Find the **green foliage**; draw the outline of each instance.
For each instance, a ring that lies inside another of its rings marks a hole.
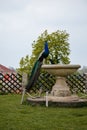
[[[28,54],[25,58],[21,58],[20,63],[20,67],[19,71],[24,72],[30,73],[34,64],[37,59],[39,55],[43,50],[44,48],[44,42],[47,41],[48,43],[50,53],[49,56],[45,59],[44,63],[47,64],[51,64],[49,63],[56,64],[63,62],[61,63],[65,64],[69,64],[70,62],[69,56],[70,52],[68,40],[69,34],[65,32],[67,31],[59,31],[59,30],[50,34],[49,35],[46,29],[37,39],[36,41],[33,41],[32,46],[32,54],[30,58],[29,58]]]
[[[29,73],[30,60],[29,56],[27,54],[26,57],[22,57],[19,64],[20,66],[20,67],[17,71],[20,73],[26,72],[24,73]]]
[[[45,45],[43,45],[45,41],[48,41],[48,44],[50,52],[49,56],[45,61],[46,64],[50,64],[50,63],[50,59],[52,61],[51,63],[56,64],[60,63],[61,62],[64,64],[69,64],[70,62],[69,56],[70,52],[68,40],[69,34],[65,32],[67,31],[59,31],[59,30],[50,34],[49,35],[46,29],[41,35],[41,36],[38,37],[37,41],[34,41],[32,45],[33,49],[32,53],[32,57],[31,57],[33,61],[37,59],[38,55],[40,54],[43,49],[43,46]]]

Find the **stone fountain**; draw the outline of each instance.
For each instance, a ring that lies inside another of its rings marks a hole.
[[[43,97],[39,98],[31,99],[29,97],[28,101],[31,102],[39,103],[44,102],[47,100],[47,102],[56,103],[57,103],[58,106],[78,106],[78,105],[80,106],[82,102],[83,105],[85,101],[87,105],[87,100],[80,99],[77,95],[72,95],[70,91],[69,87],[66,82],[66,76],[67,76],[74,73],[81,67],[80,65],[76,65],[68,64],[67,65],[63,64],[52,64],[50,65],[42,65],[42,69],[46,71],[50,74],[54,75],[56,77],[56,81],[54,87],[53,85],[51,93]]]
[[[51,95],[53,96],[64,97],[72,95],[71,94],[70,89],[69,91],[69,87],[66,82],[66,76],[67,76],[76,72],[80,67],[80,65],[63,65],[57,64],[54,64],[50,65],[43,65],[42,68],[43,69],[49,73],[55,76],[56,76],[56,82],[54,86],[52,88]]]

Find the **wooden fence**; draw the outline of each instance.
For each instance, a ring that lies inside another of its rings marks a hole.
[[[9,74],[3,75],[1,72],[0,74],[0,93],[14,93],[21,94],[22,92],[22,87],[25,87],[22,85],[26,83],[22,83],[26,81],[25,77],[19,74]],[[72,93],[79,93],[77,92],[87,93],[87,76],[86,74],[80,75],[82,74],[73,74],[75,75],[70,75],[68,76],[66,81],[68,85],[69,86]],[[46,73],[41,73],[36,83],[32,88],[30,92],[32,93],[36,93],[40,90],[42,90],[44,92],[48,91],[50,92],[52,88],[52,87],[55,83],[55,78],[54,76],[49,74],[45,72]]]
[[[22,89],[22,76],[19,74],[12,74],[14,73],[10,74],[4,74],[0,73],[0,93],[21,93]]]
[[[83,93],[87,93],[87,75],[85,74],[73,74],[75,75],[70,75],[67,77],[67,81],[66,81],[69,86],[72,93],[77,93],[82,92]]]
[[[66,82],[70,89],[72,93],[79,93],[77,92],[87,93],[87,75],[85,74],[80,75],[82,74],[72,74],[74,75],[70,75],[66,77]],[[43,92],[49,91],[49,93],[52,89],[52,87],[55,83],[55,77],[54,76],[47,73],[41,73],[39,78],[34,86],[32,90],[34,91],[32,92],[36,92],[39,91],[40,87],[41,88]]]
[[[48,73],[41,73],[36,83],[33,87],[31,91],[32,94],[32,90],[35,94],[36,93],[40,90],[43,92],[49,91],[50,92],[52,88],[53,84],[54,86],[55,81],[55,77]]]

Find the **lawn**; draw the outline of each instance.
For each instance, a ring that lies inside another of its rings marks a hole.
[[[36,106],[24,105],[20,105],[21,95],[0,95],[0,130],[87,130],[87,107],[79,108],[66,108],[50,107],[46,108],[45,106]]]

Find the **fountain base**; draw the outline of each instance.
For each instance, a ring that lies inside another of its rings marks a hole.
[[[44,96],[45,97],[42,97],[38,98],[40,97],[36,98],[27,98],[27,103],[31,105],[38,106],[36,105],[45,106],[46,104],[46,98],[48,98],[48,106],[63,107],[80,107],[87,106],[87,99],[82,99],[75,95],[63,97],[50,96],[50,94],[48,97]]]

